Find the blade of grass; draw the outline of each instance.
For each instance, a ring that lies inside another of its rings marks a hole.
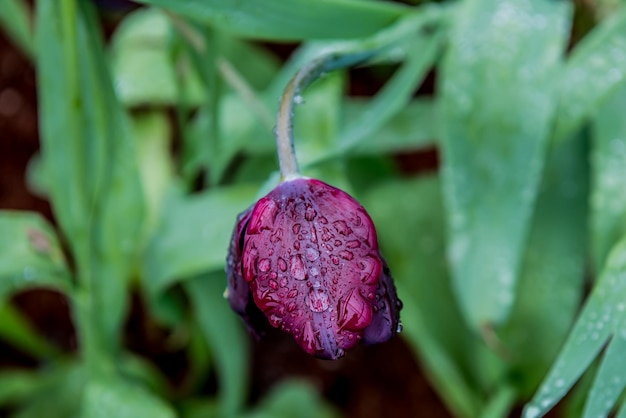
[[[159,6],[192,19],[201,21],[220,29],[240,36],[266,40],[289,40],[349,38],[367,36],[391,24],[410,9],[397,4],[359,1],[355,0],[292,0],[288,1],[278,0],[259,0],[251,2],[242,2],[234,0],[216,0],[209,2],[201,0],[190,0],[183,2],[176,0],[138,0],[143,3]]]

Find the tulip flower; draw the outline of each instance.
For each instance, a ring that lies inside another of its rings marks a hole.
[[[292,335],[295,340],[306,352],[319,358],[338,359],[359,343],[372,344],[389,340],[400,328],[399,312],[401,307],[390,272],[379,251],[375,227],[370,217],[362,206],[348,194],[321,181],[300,176],[297,168],[291,135],[291,103],[293,92],[283,101],[277,127],[279,158],[284,180],[276,188],[239,216],[232,237],[228,259],[228,299],[232,308],[242,316],[253,333],[260,337],[267,323]],[[289,120],[281,120],[281,115]]]

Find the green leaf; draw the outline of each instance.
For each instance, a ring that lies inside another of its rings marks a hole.
[[[240,320],[232,310],[223,295],[226,287],[226,278],[224,273],[220,272],[195,278],[185,283],[185,287],[201,330],[212,353],[219,378],[220,416],[228,417],[237,415],[242,409],[247,398],[249,357],[247,337]]]
[[[593,260],[597,270],[602,267],[610,249],[626,231],[626,120],[623,116],[626,105],[626,84],[616,91],[606,103],[599,107],[593,123],[593,147],[591,155],[592,169],[591,214],[591,240]]]
[[[626,83],[626,16],[626,7],[622,6],[620,10],[602,22],[578,44],[567,61],[563,72],[559,80],[559,96],[557,117],[554,137],[558,140],[566,138],[571,133],[580,128],[608,97]]]
[[[74,363],[57,365],[53,368],[37,375],[38,382],[33,382],[33,388],[22,388],[29,389],[18,398],[20,407],[12,417],[17,418],[67,418],[79,416],[81,399],[85,382],[85,371]],[[26,381],[22,385],[28,385]]]
[[[588,188],[588,148],[585,137],[579,136],[553,146],[549,153],[533,220],[527,248],[522,265],[515,303],[509,320],[504,326],[500,334],[501,341],[508,355],[516,385],[523,397],[531,396],[552,363],[564,341],[580,306],[584,283],[587,229],[586,225]]]
[[[539,184],[554,105],[554,82],[561,54],[566,44],[571,8],[568,3],[545,0],[529,2],[490,0],[465,1],[459,8],[441,74],[442,101],[443,177],[450,232],[450,261],[452,266],[455,291],[464,315],[475,330],[500,324],[507,318],[515,298],[515,291],[532,211]]]
[[[40,335],[32,326],[24,315],[10,303],[0,304],[0,337],[23,352],[35,357],[46,358],[51,358],[59,354],[61,351],[48,341],[45,337]]]
[[[198,72],[187,62],[176,66],[171,49],[173,32],[170,22],[162,11],[155,8],[146,8],[130,13],[121,23],[113,35],[111,46],[111,64],[115,87],[121,101],[127,106],[136,106],[144,104],[162,106],[176,104],[181,97],[185,97],[189,103],[197,105],[205,99],[205,92]],[[180,94],[176,78],[180,78],[185,95]]]
[[[310,383],[294,379],[282,382],[272,389],[253,412],[244,415],[245,418],[284,418],[297,416],[303,418],[335,418],[340,416],[340,414],[324,402],[320,395]]]
[[[413,100],[405,105],[392,117],[378,127],[369,131],[350,151],[349,155],[377,155],[387,153],[410,151],[434,145],[440,138],[438,118],[439,114],[436,102],[431,99],[420,98]],[[352,99],[344,103],[344,119],[354,121],[365,111],[368,104],[366,100]]]
[[[244,37],[267,40],[289,40],[349,38],[367,36],[391,24],[410,9],[392,3],[365,2],[354,0],[321,1],[317,0],[292,0],[287,2],[280,0],[259,0],[252,2],[243,2],[232,0],[218,0],[209,2],[202,0],[190,0],[183,2],[176,0],[141,0],[139,2],[163,7],[173,12],[208,24],[222,30]]]
[[[451,411],[462,417],[477,417],[484,404],[479,379],[490,380],[490,364],[484,362],[486,350],[468,330],[455,303],[445,258],[445,227],[440,182],[435,178],[419,178],[414,180],[385,182],[371,189],[361,200],[375,222],[382,251],[388,262],[404,306],[401,312],[401,317],[404,328],[402,335],[424,360],[423,364],[432,383]]]
[[[35,287],[48,287],[68,293],[71,288],[70,274],[67,269],[61,248],[53,228],[38,214],[30,212],[0,211],[0,307],[15,292]]]
[[[229,188],[219,189],[211,189],[204,193],[191,196],[183,196],[172,193],[166,203],[161,224],[155,233],[147,250],[143,262],[144,284],[150,301],[156,303],[166,290],[178,282],[195,275],[224,268],[228,248],[237,215],[253,203],[257,187],[253,186],[234,186]],[[173,312],[160,311],[160,316],[165,320],[174,321]]]
[[[105,352],[104,347],[115,348],[127,303],[126,287],[137,258],[143,231],[144,204],[140,181],[135,148],[127,116],[115,97],[103,51],[102,41],[99,37],[97,17],[89,2],[54,2],[40,1],[37,8],[38,76],[40,99],[40,123],[42,135],[42,156],[50,182],[50,195],[56,217],[69,241],[77,266],[77,277],[81,285],[83,309],[90,318],[88,327],[101,341],[89,341],[91,348]]]
[[[0,28],[4,29],[9,36],[24,53],[30,57],[33,57],[35,48],[34,45],[28,5],[24,0],[3,0],[0,4]]]
[[[135,114],[132,120],[133,134],[137,147],[138,162],[142,185],[142,189],[145,195],[146,204],[146,218],[145,222],[148,236],[152,233],[157,226],[163,209],[163,204],[167,191],[173,182],[174,170],[174,163],[170,152],[171,146],[172,128],[166,113],[162,111],[152,111],[148,112]]]
[[[622,238],[611,251],[602,273],[558,356],[549,373],[543,381],[539,389],[524,410],[524,418],[534,418],[544,414],[557,403],[574,384],[598,355],[608,341],[608,346],[590,392],[585,411],[585,417],[596,416],[606,416],[618,397],[626,386],[626,364],[623,360],[623,349],[626,336],[626,281],[623,276],[626,269],[626,239]]]
[[[166,403],[139,386],[131,384],[121,379],[114,379],[110,380],[96,380],[88,382],[86,386],[81,411],[81,418],[108,418],[112,417],[123,418],[150,417],[155,418],[172,418],[176,416],[175,412]]]

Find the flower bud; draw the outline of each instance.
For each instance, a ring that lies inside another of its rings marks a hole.
[[[298,178],[284,182],[239,216],[233,234],[228,257],[228,299],[232,308],[242,316],[253,333],[261,336],[266,322],[292,335],[298,344],[308,353],[321,358],[337,359],[360,342],[371,344],[387,341],[398,331],[401,305],[389,270],[379,251],[375,228],[371,219],[363,207],[348,194],[316,179]]]

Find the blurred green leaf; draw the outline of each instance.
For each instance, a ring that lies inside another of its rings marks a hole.
[[[439,114],[436,103],[433,99],[419,98],[405,104],[397,113],[375,129],[369,130],[365,136],[351,149],[349,155],[376,155],[395,152],[410,151],[434,145],[440,138],[438,118]],[[345,120],[355,120],[365,109],[368,103],[364,100],[352,99],[344,103],[343,110]]]
[[[507,317],[515,298],[515,289],[532,211],[539,183],[554,105],[553,93],[560,56],[566,45],[571,9],[571,4],[546,0],[522,3],[516,1],[476,0],[463,3],[458,10],[441,76],[442,100],[443,178],[450,230],[449,256],[452,267],[455,292],[465,317],[477,331],[486,326],[501,324]]]
[[[240,36],[266,40],[289,40],[349,38],[367,36],[391,24],[410,9],[391,3],[365,2],[354,0],[321,1],[315,0],[292,0],[288,2],[280,0],[259,0],[252,2],[243,2],[232,0],[220,0],[209,2],[201,0],[190,0],[183,2],[176,0],[139,0],[139,2],[163,7],[174,12],[195,20],[201,21],[220,29]]]
[[[115,97],[103,51],[104,47],[97,31],[99,26],[92,3],[83,2],[43,2],[37,4],[38,77],[40,100],[40,122],[42,137],[41,149],[46,171],[50,179],[50,195],[55,215],[70,243],[77,266],[77,276],[82,286],[81,302],[89,321],[80,325],[89,327],[92,336],[99,340],[82,342],[92,350],[111,354],[117,344],[119,331],[126,309],[128,294],[126,290],[128,279],[135,265],[143,232],[144,202],[140,181],[136,153],[128,119]],[[96,367],[101,363],[88,355]]]
[[[324,402],[318,391],[308,382],[296,380],[288,380],[282,382],[273,388],[257,407],[254,411],[244,415],[245,418],[286,418],[290,417],[311,418],[338,418],[340,414]]]
[[[161,215],[163,203],[167,191],[173,182],[174,170],[174,163],[171,156],[172,128],[166,113],[162,111],[151,111],[135,114],[132,119],[133,136],[136,142],[139,170],[142,183],[142,189],[145,196],[146,206],[146,218],[145,222],[148,236],[152,233],[157,226]]]
[[[559,79],[559,96],[557,117],[554,137],[558,140],[566,138],[570,134],[582,126],[597,110],[600,105],[614,92],[626,83],[626,7],[622,6],[620,10],[603,21],[576,46],[566,63],[564,70]]]
[[[165,14],[156,8],[146,8],[130,13],[122,22],[114,33],[111,45],[111,62],[114,84],[121,101],[127,106],[149,105],[154,106],[172,105],[181,98],[176,78],[180,78],[185,93],[183,97],[191,104],[199,105],[205,99],[205,91],[196,69],[187,62],[175,63],[172,52],[172,28]]]
[[[531,396],[557,355],[579,309],[584,282],[587,229],[588,165],[587,157],[588,147],[584,137],[578,137],[553,146],[549,153],[533,220],[526,253],[522,265],[515,303],[509,320],[503,328],[500,337],[513,369],[514,381],[524,398]]]
[[[85,388],[85,394],[82,402],[81,413],[81,418],[133,418],[140,417],[163,418],[175,417],[176,415],[169,405],[139,386],[131,384],[121,379],[115,380],[97,380],[88,382]]]
[[[29,390],[20,397],[20,406],[12,417],[17,418],[67,418],[79,416],[81,399],[85,382],[85,371],[74,363],[58,365],[52,369],[45,371],[37,376],[38,381],[33,383],[34,394]]]
[[[598,108],[593,125],[593,147],[591,155],[592,167],[591,216],[591,242],[593,259],[596,269],[600,270],[604,263],[609,250],[626,231],[626,118],[624,118],[624,109],[626,109],[626,84],[613,93],[609,100]]]
[[[626,364],[623,360],[624,340],[626,336],[626,281],[623,276],[626,269],[626,239],[622,239],[614,247],[610,253],[602,273],[557,358],[532,400],[524,408],[524,417],[531,418],[542,416],[560,400],[589,366],[608,342],[600,367],[596,375],[585,409],[585,417],[607,416],[609,412],[626,386]]]
[[[34,357],[45,358],[51,358],[61,352],[44,337],[35,330],[21,311],[14,307],[12,303],[0,303],[0,337],[23,352]]]
[[[32,58],[35,53],[34,39],[32,34],[29,8],[27,3],[22,0],[3,0],[0,4],[0,26],[26,55]]]
[[[303,103],[298,105],[295,110],[294,120],[296,121],[294,128],[296,154],[301,165],[306,167],[306,164],[336,145],[339,126],[339,117],[343,92],[345,87],[345,76],[338,71],[327,75],[317,81],[307,89],[303,97]]]
[[[167,289],[178,282],[195,275],[224,268],[228,248],[237,215],[253,203],[258,186],[242,186],[219,189],[212,189],[199,195],[183,196],[172,193],[165,205],[162,222],[153,237],[143,260],[144,284],[150,301],[155,304]],[[173,314],[162,311],[159,315],[165,320],[174,320]]]
[[[414,38],[407,59],[404,63],[374,97],[370,101],[357,118],[341,132],[338,150],[344,152],[348,151],[371,133],[379,129],[396,114],[408,105],[417,87],[421,83],[438,56],[443,40],[443,32],[437,28],[433,34],[420,34]]]
[[[242,409],[247,398],[248,386],[248,369],[250,365],[247,336],[240,320],[230,307],[224,296],[224,291],[226,287],[226,276],[223,272],[215,273],[197,277],[185,283],[185,287],[201,330],[211,351],[217,369],[219,380],[218,392],[220,399],[220,416],[227,417],[236,416]]]
[[[488,364],[482,362],[486,350],[468,330],[455,303],[445,258],[445,228],[443,206],[439,181],[435,178],[420,178],[413,180],[399,180],[382,183],[365,194],[361,200],[375,222],[383,254],[387,259],[398,288],[398,294],[404,305],[401,315],[404,330],[402,334],[424,360],[424,366],[432,383],[451,410],[457,415],[463,417],[477,417],[484,404],[480,386],[473,368],[486,380],[491,373]]]
[[[0,307],[14,293],[26,289],[36,287],[50,287],[66,293],[70,291],[72,286],[62,251],[54,230],[40,215],[32,212],[0,211]]]

